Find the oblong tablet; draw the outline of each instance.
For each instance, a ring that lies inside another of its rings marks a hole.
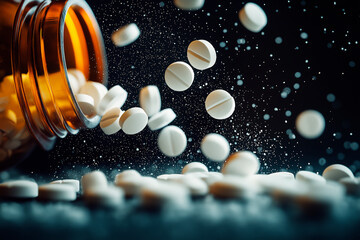
[[[107,92],[107,88],[102,84],[97,82],[89,81],[85,83],[85,85],[80,88],[79,93],[82,94],[86,94],[90,96],[94,99],[94,104],[95,108],[96,108],[100,101],[105,95]]]
[[[124,192],[120,188],[113,186],[109,186],[104,188],[98,187],[92,188],[85,192],[83,196],[86,204],[91,206],[106,207],[116,207],[120,206],[123,202],[124,198]]]
[[[221,120],[225,119],[231,116],[235,110],[235,101],[233,97],[227,92],[224,90],[219,89],[210,93],[207,97],[205,102],[205,106],[206,110],[210,116],[216,119]]]
[[[267,22],[267,17],[265,13],[262,8],[258,5],[250,2],[251,3],[246,3],[239,13],[239,17],[240,21],[244,27],[250,31],[255,32],[255,33],[259,32],[266,26]]]
[[[170,88],[175,91],[184,91],[188,89],[192,84],[194,79],[194,73],[191,67],[187,63],[179,61],[180,62],[175,62],[168,66],[168,67],[165,72],[165,81],[169,88]]]
[[[136,177],[141,177],[141,175],[138,171],[131,169],[127,170],[125,170],[119,173],[115,176],[115,180],[114,182],[115,184],[119,181],[124,179]]]
[[[260,167],[260,163],[259,160],[255,154],[249,151],[241,151],[231,154],[224,164],[222,169],[222,173],[225,174],[236,175],[245,176],[249,176],[257,173]]]
[[[159,90],[157,86],[153,85],[150,85],[145,87],[140,90],[139,98],[139,102],[140,106],[146,113],[149,117],[150,117],[157,113],[161,110],[161,98]]]
[[[174,112],[171,108],[169,108],[162,110],[163,111],[157,113],[150,118],[148,122],[148,127],[149,125],[150,130],[154,131],[162,128],[168,125],[176,118],[176,114]]]
[[[343,178],[354,178],[353,172],[347,167],[341,164],[334,164],[329,166],[324,170],[322,175],[326,180],[337,181],[341,180]]]
[[[40,200],[53,201],[72,201],[76,200],[76,192],[74,187],[70,185],[62,184],[47,184],[39,186],[39,193],[38,197]]]
[[[184,168],[182,170],[182,174],[185,174],[199,172],[208,172],[208,170],[207,166],[202,163],[198,162],[191,162],[184,166]]]
[[[124,112],[120,118],[120,125],[124,133],[131,135],[136,134],[142,131],[146,126],[148,122],[148,117],[144,110],[143,109],[138,107],[134,107]]]
[[[114,32],[111,37],[112,42],[116,45],[116,46],[121,47],[128,45],[136,41],[140,35],[140,31],[138,27],[135,23],[131,23],[121,27]]]
[[[294,174],[289,172],[274,172],[276,173],[272,173],[268,175],[268,178],[270,178],[282,180],[289,180],[287,181],[295,180]]]
[[[230,146],[227,140],[223,136],[219,134],[211,133],[212,134],[208,134],[202,139],[201,146],[201,150],[204,155],[204,156],[213,161],[220,162],[226,160],[230,152]]]
[[[111,109],[110,109],[105,113],[101,119],[100,123],[100,127],[105,134],[107,135],[111,135],[116,133],[121,130],[120,121],[119,123],[120,118],[123,113],[120,109],[120,108],[115,107]]]
[[[79,180],[73,179],[64,179],[62,180],[56,180],[49,183],[52,184],[60,184],[72,186],[75,190],[77,192],[81,191],[80,190],[80,184]]]
[[[84,175],[81,179],[82,191],[85,192],[90,189],[93,188],[105,188],[109,185],[108,184],[106,177],[104,173],[100,171],[93,171]]]
[[[121,86],[117,85],[115,85],[115,86],[108,90],[106,94],[104,96],[100,101],[98,105],[96,110],[97,114],[101,116],[108,110],[115,107],[120,108],[123,106],[126,100],[128,95],[127,91],[122,88]]]
[[[95,104],[94,102],[94,98],[89,95],[85,94],[77,94],[76,96],[76,100],[81,110],[85,115],[92,116],[96,114]]]
[[[224,199],[237,198],[244,198],[246,199],[251,197],[255,195],[258,191],[257,186],[251,181],[249,179],[235,176],[224,176],[223,178],[218,180],[214,182],[210,185],[209,192],[215,197]]]
[[[203,7],[205,0],[174,0],[174,5],[180,9],[184,10],[188,10],[192,11],[201,9]]]
[[[192,42],[191,42],[187,50],[187,56],[188,60],[192,66],[196,69],[200,70],[204,70],[212,67],[215,63],[217,58],[215,49],[214,48],[208,41],[204,40],[196,40]]]
[[[312,139],[320,137],[324,131],[325,127],[325,120],[322,114],[319,112],[315,110],[306,110],[299,114],[296,119],[296,129],[301,136],[308,139]]]
[[[38,186],[36,182],[25,180],[13,180],[15,181],[11,181],[5,182],[0,184],[0,198],[34,198],[38,196]]]
[[[183,153],[187,145],[187,139],[185,133],[179,127],[175,126],[167,126],[167,127],[163,129],[160,133],[158,137],[158,146],[161,152],[165,155],[170,157],[174,157],[178,156],[182,153]]]

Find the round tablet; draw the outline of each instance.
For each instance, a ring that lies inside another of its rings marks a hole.
[[[47,184],[39,186],[39,193],[38,197],[40,200],[55,201],[72,201],[76,200],[76,192],[74,187],[70,185],[60,184]]]
[[[322,177],[322,176],[312,172],[308,171],[298,171],[296,175],[296,180],[304,183],[311,184],[325,184],[326,182],[325,178]]]
[[[191,162],[184,166],[184,168],[182,170],[182,174],[185,174],[197,172],[208,172],[208,170],[207,166],[202,163],[198,162]]]
[[[324,131],[325,127],[325,120],[322,114],[319,112],[315,110],[306,110],[298,115],[296,119],[296,129],[301,136],[308,139],[312,139],[320,137]]]
[[[82,71],[75,69],[68,69],[68,73],[72,74],[76,79],[77,81],[77,83],[79,87],[79,90],[87,81]]]
[[[176,118],[176,114],[174,112],[171,108],[169,108],[162,110],[163,111],[157,113],[150,118],[148,122],[148,127],[149,125],[150,130],[154,131],[162,128],[168,125]]]
[[[116,107],[109,109],[103,116],[101,119],[100,123],[100,127],[105,134],[107,135],[111,135],[116,133],[121,129],[119,120],[123,112],[118,108]]]
[[[142,131],[146,126],[148,122],[148,117],[144,110],[143,109],[138,107],[134,107],[124,112],[120,118],[120,125],[124,133],[131,135],[136,134]]]
[[[97,187],[90,189],[84,193],[83,197],[86,204],[91,206],[108,207],[116,207],[121,205],[124,199],[124,193],[121,188],[120,188],[113,186],[109,186],[107,187]]]
[[[153,85],[150,85],[145,87],[140,90],[139,99],[140,106],[146,113],[149,117],[150,117],[157,113],[161,110],[161,98],[159,90],[157,86]]]
[[[204,4],[205,0],[174,0],[174,5],[180,9],[185,10],[198,10],[202,8]]]
[[[227,92],[224,90],[219,89],[210,93],[207,97],[205,102],[205,106],[206,110],[210,116],[216,119],[221,120],[225,119],[231,116],[233,113],[235,109],[235,101],[233,97]]]
[[[257,188],[255,184],[248,179],[240,177],[232,176],[224,176],[223,178],[216,181],[211,184],[209,192],[215,197],[224,199],[235,198],[247,198],[251,197],[257,193]]]
[[[360,194],[360,182],[358,178],[351,178],[347,177],[340,180],[340,183],[346,188],[346,192],[349,194],[359,196]]]
[[[214,48],[208,41],[204,40],[196,40],[192,42],[191,42],[187,50],[187,56],[188,60],[192,66],[196,69],[200,70],[204,70],[210,68],[215,64],[217,56],[216,57],[216,52]]]
[[[128,45],[136,41],[140,35],[140,31],[138,27],[135,23],[130,23],[130,24],[123,26],[118,29],[112,34],[111,39],[116,46],[121,47]]]
[[[336,181],[338,181],[342,179],[347,177],[354,178],[354,176],[351,170],[345,166],[341,164],[335,164],[328,166],[323,172],[322,176],[327,180]]]
[[[249,176],[257,173],[260,167],[260,163],[259,160],[255,154],[249,151],[241,151],[231,154],[224,164],[222,169],[222,173],[232,175]]]
[[[86,94],[90,96],[94,99],[94,104],[95,108],[96,108],[100,101],[105,95],[107,92],[107,88],[102,84],[97,82],[89,81],[85,83],[85,85],[80,88],[79,93],[82,94]]]
[[[267,176],[273,178],[275,179],[284,180],[290,180],[290,181],[295,179],[294,174],[289,172],[274,172],[276,173],[272,173]]]
[[[49,183],[52,184],[60,184],[72,186],[76,192],[79,192],[80,188],[80,184],[79,180],[73,179],[65,179],[61,180],[56,180]]]
[[[98,115],[102,116],[106,111],[110,109],[115,107],[120,108],[123,106],[127,98],[128,94],[121,86],[117,85],[110,89],[100,101],[98,105],[96,110]]]
[[[202,139],[201,146],[201,150],[204,155],[204,156],[213,161],[220,162],[226,160],[230,152],[230,146],[227,140],[221,135],[213,133],[209,134],[208,134]]]
[[[169,88],[170,88],[175,91],[184,91],[188,89],[192,84],[194,79],[194,73],[191,67],[187,63],[178,61],[180,62],[171,63],[173,64],[169,65],[165,72],[165,81]]]
[[[163,129],[160,133],[158,137],[158,146],[161,152],[165,155],[170,157],[174,157],[178,156],[182,153],[183,153],[187,145],[187,139],[185,133],[179,127],[175,126],[167,126],[167,127]]]
[[[93,188],[105,188],[109,185],[108,184],[106,177],[104,173],[100,171],[95,171],[88,173],[83,176],[82,175],[81,182],[83,192],[85,192],[90,189]]]
[[[255,33],[259,32],[266,26],[267,22],[267,17],[265,13],[262,8],[258,5],[250,2],[251,3],[246,3],[239,13],[239,17],[240,21],[244,27],[250,31],[255,32]]]
[[[11,181],[5,182],[0,184],[0,198],[34,198],[38,196],[38,187],[37,183],[31,181],[25,180],[13,180],[15,181]]]
[[[129,177],[130,176],[116,180],[116,186],[121,187],[125,193],[126,197],[132,197],[138,195],[140,192],[141,188],[147,184],[151,184],[156,182],[157,181],[155,178],[149,177],[141,177],[143,176],[137,177],[135,176]]]
[[[94,105],[94,100],[90,95],[84,94],[77,94],[76,97],[77,104],[78,104],[81,110],[85,115],[92,116],[96,114],[95,103]]]
[[[141,177],[141,175],[138,171],[131,169],[127,170],[125,170],[119,173],[115,176],[115,184],[119,181],[124,179],[137,177]]]

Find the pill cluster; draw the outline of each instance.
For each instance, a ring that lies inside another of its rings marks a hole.
[[[213,197],[217,199],[235,199],[250,200],[260,195],[269,195],[276,204],[285,205],[295,207],[305,214],[322,214],[330,211],[347,195],[360,197],[360,179],[354,177],[352,171],[343,165],[337,164],[328,166],[321,175],[308,171],[300,171],[295,174],[288,172],[279,172],[268,174],[258,174],[260,164],[255,154],[247,151],[242,151],[231,155],[224,164],[221,172],[209,172],[207,167],[199,162],[192,162],[184,166],[180,174],[162,174],[156,178],[143,176],[135,170],[126,170],[117,174],[113,182],[109,183],[103,172],[99,171],[90,172],[81,177],[81,181],[73,179],[58,180],[38,186],[34,181],[22,180],[8,181],[0,184],[0,198],[11,200],[22,199],[32,199],[36,198],[40,201],[73,201],[79,198],[89,206],[108,207],[120,207],[126,198],[139,198],[139,203],[143,208],[156,209],[169,205],[180,207],[186,207],[195,198]]]

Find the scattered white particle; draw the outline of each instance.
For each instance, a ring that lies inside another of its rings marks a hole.
[[[352,68],[356,66],[356,63],[354,61],[350,61],[349,63],[349,67],[351,67]]]
[[[301,38],[303,39],[307,39],[308,38],[308,34],[306,32],[302,32],[300,35]]]
[[[219,44],[221,48],[223,48],[227,45],[226,44],[225,42],[220,42],[220,44]]]
[[[326,98],[327,98],[327,101],[330,102],[334,102],[336,99],[335,95],[331,93],[329,93]]]
[[[289,110],[288,109],[285,113],[285,116],[290,117],[292,114],[293,113]]]
[[[251,50],[251,46],[247,46],[246,49],[246,50],[250,51],[248,50]]]
[[[164,7],[165,5],[165,3],[164,2],[160,2],[159,5],[160,7]]]
[[[246,42],[244,38],[239,38],[241,39],[237,39],[237,43],[240,44],[245,44]]]
[[[283,41],[283,39],[279,36],[275,38],[275,43],[277,44],[281,44]]]
[[[263,116],[264,120],[269,120],[270,119],[270,115],[268,114],[266,114]]]
[[[296,78],[300,78],[301,77],[301,73],[300,72],[296,72],[295,75]]]
[[[227,29],[223,29],[223,33],[227,33],[229,31]]]
[[[320,166],[324,166],[326,163],[326,159],[324,158],[320,158],[319,160],[319,164]]]
[[[237,83],[238,86],[242,86],[243,85],[243,81],[242,80],[238,80]]]
[[[293,87],[293,88],[297,90],[298,89],[300,88],[300,84],[299,83],[295,83]]]

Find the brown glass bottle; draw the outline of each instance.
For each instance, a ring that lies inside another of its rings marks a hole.
[[[25,158],[31,151],[35,145],[39,145],[46,150],[50,150],[53,146],[57,137],[64,138],[68,133],[76,134],[80,128],[91,128],[96,126],[101,119],[97,116],[87,116],[82,113],[76,101],[68,81],[68,69],[76,69],[82,71],[86,79],[107,84],[107,66],[105,50],[102,36],[98,24],[92,11],[85,1],[79,0],[0,0],[0,171],[14,165]]]

